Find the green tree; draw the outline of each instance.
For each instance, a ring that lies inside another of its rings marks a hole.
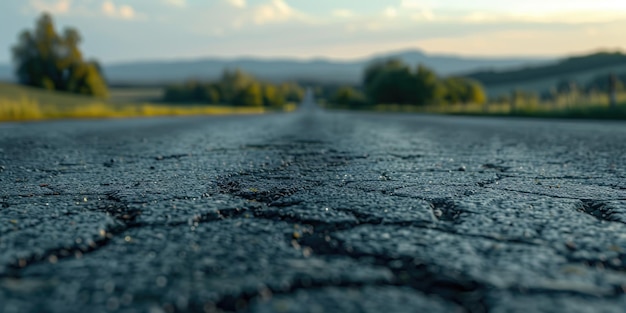
[[[386,60],[378,61],[371,64],[366,68],[364,72],[362,85],[366,87],[373,83],[377,76],[383,72],[388,70],[399,69],[403,69],[407,67],[402,61],[398,59],[393,58]]]
[[[304,97],[305,91],[301,86],[295,83],[282,83],[279,87],[279,91],[284,97],[286,102],[293,102],[298,103],[302,102]]]
[[[19,37],[18,43],[12,49],[13,58],[16,65],[16,74],[19,82],[24,85],[52,90],[71,92],[100,97],[107,97],[108,93],[106,83],[102,75],[99,64],[94,61],[85,61],[78,47],[82,39],[77,30],[70,28],[65,30],[62,37],[56,32],[52,17],[48,14],[44,14],[37,20],[34,32],[24,30]]]
[[[414,104],[417,100],[417,95],[415,77],[407,66],[400,68],[392,67],[380,71],[366,87],[367,94],[370,100],[374,103],[399,104]]]
[[[172,85],[165,88],[163,100],[167,102],[194,103],[219,104],[223,104],[243,106],[264,106],[276,108],[281,108],[287,102],[300,102],[304,95],[304,90],[298,85],[294,83],[285,83],[280,85],[276,85],[259,81],[252,76],[239,70],[230,71],[226,69],[218,81],[212,82],[203,82],[194,80],[190,80],[181,85]]]
[[[605,93],[610,91],[611,80],[610,79],[611,76],[606,74],[602,75],[596,76],[584,86],[587,92],[603,92]],[[620,91],[624,90],[624,81],[622,81],[625,77],[615,76],[615,85],[616,91]]]
[[[61,90],[81,94],[94,96],[104,98],[108,97],[108,92],[106,84],[99,71],[97,66],[92,63],[74,63],[69,66],[68,74],[65,89],[58,89]]]
[[[569,94],[577,92],[580,88],[577,81],[568,79],[563,79],[558,82],[556,87],[559,94]]]
[[[207,84],[209,85],[205,85],[203,89],[203,93],[202,97],[206,103],[213,104],[219,104],[221,100],[219,86],[215,84]]]
[[[279,108],[283,106],[286,102],[285,97],[276,86],[268,84],[262,85],[263,104],[264,106],[271,107]]]
[[[442,84],[444,88],[445,92],[444,98],[446,103],[450,104],[454,104],[461,103],[464,91],[464,86],[462,78],[454,77],[449,77],[443,80]]]
[[[475,81],[459,77],[449,77],[443,80],[442,84],[444,92],[443,97],[446,103],[452,104],[456,104],[460,103],[465,104],[472,103],[481,104],[486,101],[486,95],[482,85]]]
[[[344,86],[338,89],[332,99],[333,104],[346,105],[352,107],[361,107],[367,105],[367,100],[364,94],[357,90],[351,87]]]
[[[466,80],[467,87],[466,92],[465,103],[485,104],[487,97],[485,91],[481,84],[475,81],[471,80]]]
[[[444,98],[444,89],[439,80],[435,72],[426,67],[422,65],[419,65],[416,71],[416,77],[415,81],[416,85],[416,104],[421,105],[431,104],[439,102]]]
[[[396,59],[391,60],[375,63],[369,66],[364,72],[363,85],[366,94],[370,102],[378,103],[424,105],[436,103],[443,101],[444,97],[444,89],[438,77],[433,71],[420,64],[413,72],[409,66]]]
[[[235,105],[240,106],[254,106],[258,107],[263,106],[263,95],[261,85],[258,83],[253,83],[238,91],[233,102],[231,102]]]
[[[238,95],[240,93],[256,81],[254,77],[238,69],[233,71],[229,70],[225,70],[220,78],[219,83],[222,98],[225,102],[229,103],[233,102]]]

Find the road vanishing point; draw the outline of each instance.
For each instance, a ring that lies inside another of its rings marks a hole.
[[[626,123],[614,122],[484,118],[338,112],[316,109],[309,97],[302,109],[294,113],[239,116],[64,121],[0,124],[0,313],[40,312],[588,312],[626,312]]]

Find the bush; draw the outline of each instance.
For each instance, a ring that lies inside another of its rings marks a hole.
[[[446,103],[450,104],[463,103],[483,103],[487,100],[483,87],[477,82],[463,78],[453,77],[441,80],[434,72],[421,64],[414,70],[400,61],[394,59],[375,63],[366,68],[363,81],[368,101],[377,104],[403,104],[423,106],[431,104]]]
[[[201,82],[192,80],[180,85],[174,85],[166,87],[163,98],[165,102],[195,103],[218,104],[224,104],[240,106],[245,106],[281,108],[289,102],[301,102],[304,96],[304,89],[295,83],[285,83],[277,85],[261,82],[248,74],[239,70],[225,70],[220,79],[214,82]]]
[[[334,104],[346,106],[354,108],[361,107],[368,105],[368,101],[363,93],[351,87],[340,87],[336,92],[332,99],[332,103]]]

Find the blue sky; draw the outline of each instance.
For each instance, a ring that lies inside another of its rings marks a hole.
[[[78,28],[84,39],[82,47],[86,55],[108,63],[138,60],[193,58],[208,56],[234,57],[241,56],[309,58],[322,57],[350,59],[393,50],[417,48],[427,52],[479,56],[556,56],[605,49],[626,49],[626,0],[475,0],[471,1],[459,0],[1,0],[0,5],[0,63],[10,63],[10,49],[21,29],[32,28],[35,18],[44,11],[52,13],[59,29],[69,25]]]

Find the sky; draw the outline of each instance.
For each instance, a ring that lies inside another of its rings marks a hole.
[[[44,11],[52,14],[59,31],[69,26],[77,28],[83,37],[82,50],[86,56],[96,58],[105,64],[143,60],[163,60],[209,57],[232,57],[248,56],[272,58],[281,57],[304,59],[319,57],[338,59],[353,59],[396,50],[418,49],[431,53],[492,57],[529,56],[551,57],[585,53],[605,49],[626,49],[626,0],[332,0],[1,0],[0,5],[0,64],[11,63],[10,47],[16,43],[18,34],[25,29],[32,29],[36,18]]]

